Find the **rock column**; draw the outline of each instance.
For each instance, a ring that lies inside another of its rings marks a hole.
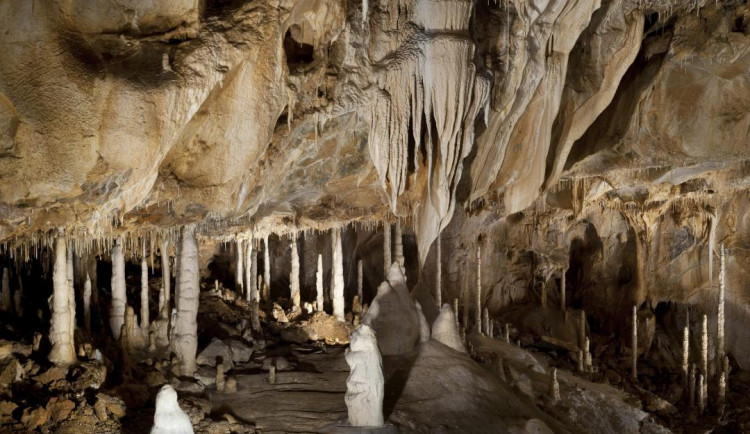
[[[319,254],[318,256],[316,278],[316,307],[318,311],[324,311],[324,300],[323,277],[323,263],[322,254]]]
[[[341,228],[336,228],[332,230],[332,245],[333,253],[332,257],[333,261],[332,267],[333,273],[333,283],[332,287],[333,299],[333,315],[340,321],[345,321],[344,281],[343,274],[343,259],[341,233]]]
[[[270,253],[270,247],[268,238],[268,234],[264,238],[264,270],[263,279],[265,286],[262,296],[266,300],[270,295],[271,274]]]
[[[296,311],[300,309],[300,282],[299,278],[300,270],[300,263],[297,242],[295,237],[290,244],[291,254],[290,290],[290,294],[293,305],[293,310]]]
[[[403,251],[403,240],[401,224],[397,220],[395,228],[394,253],[394,261],[398,262],[403,268],[405,265],[405,259]]]
[[[146,256],[144,254],[141,260],[141,291],[140,296],[141,306],[140,325],[142,330],[147,337],[150,322],[149,307],[149,297],[148,274],[148,266]]]
[[[192,376],[196,369],[197,335],[197,318],[199,298],[199,269],[198,244],[193,228],[184,227],[182,231],[179,258],[178,292],[175,297],[177,312],[173,332],[172,349],[178,357],[180,373],[185,376]]]
[[[477,331],[481,332],[481,315],[482,311],[481,304],[482,289],[481,274],[481,245],[478,244],[476,250],[476,271],[476,311],[475,326]]]
[[[387,276],[392,262],[391,255],[391,223],[384,223],[383,242],[384,269],[384,278]]]
[[[163,306],[160,310],[160,315],[167,317],[171,311],[170,304],[171,283],[170,278],[170,263],[168,249],[169,245],[167,241],[163,241],[160,246],[161,254],[162,278],[162,285],[164,293],[164,301]]]
[[[439,233],[436,240],[436,270],[435,299],[437,306],[442,306],[442,274],[441,251],[441,237]]]
[[[125,311],[127,302],[126,297],[125,274],[125,264],[122,239],[117,238],[111,252],[112,266],[111,288],[112,296],[110,305],[109,318],[110,327],[113,335],[117,341],[120,337],[121,328],[124,322]]]
[[[55,258],[53,276],[52,322],[50,332],[50,341],[52,345],[48,360],[57,365],[68,365],[76,361],[74,345],[75,303],[73,294],[68,283],[67,271],[67,247],[65,239],[60,235],[55,241]]]
[[[235,279],[236,291],[238,296],[243,294],[243,290],[244,286],[243,282],[244,276],[244,243],[242,239],[237,239],[235,243],[236,247],[236,260],[237,258],[236,267]]]

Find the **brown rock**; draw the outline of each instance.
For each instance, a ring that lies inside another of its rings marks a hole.
[[[65,379],[68,373],[68,368],[64,367],[53,366],[45,372],[34,377],[35,380],[43,385],[47,385],[55,381]]]
[[[21,419],[21,421],[25,428],[30,431],[35,429],[40,426],[45,424],[49,420],[50,416],[48,410],[42,407],[37,407],[32,409],[28,408],[24,410]]]
[[[16,358],[11,356],[4,359],[0,362],[0,385],[8,386],[17,381],[20,381],[24,376],[24,372],[23,368]]]
[[[10,423],[14,421],[12,414],[19,406],[13,402],[9,401],[0,401],[0,424],[6,424]]]
[[[46,409],[49,413],[51,420],[56,423],[67,419],[72,411],[75,407],[75,403],[67,399],[62,398],[58,397],[54,397],[49,400],[47,404]]]
[[[102,409],[106,411],[106,414],[110,414],[116,419],[120,419],[126,415],[127,408],[125,404],[121,399],[101,393],[97,394],[97,400],[94,408],[97,415],[101,421],[106,420],[106,415],[103,419],[101,413]]]

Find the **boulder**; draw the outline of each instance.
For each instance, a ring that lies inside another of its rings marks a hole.
[[[217,361],[217,357],[222,357],[222,363],[225,367],[228,370],[233,368],[233,357],[231,347],[218,339],[213,339],[209,345],[197,356],[196,361],[197,365],[216,367]]]

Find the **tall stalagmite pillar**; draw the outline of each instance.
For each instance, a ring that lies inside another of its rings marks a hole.
[[[482,299],[481,301],[482,293],[481,270],[481,245],[477,243],[476,254],[476,274],[476,310],[475,327],[477,331],[481,332],[481,325]]]
[[[689,359],[689,325],[686,325],[683,330],[683,344],[682,365],[683,385],[687,386],[688,377]]]
[[[246,301],[252,301],[259,300],[257,280],[257,253],[254,247],[253,239],[251,238],[247,241],[246,262],[246,284],[248,285],[246,297]]]
[[[300,270],[300,264],[297,241],[295,236],[290,244],[291,254],[290,290],[290,294],[293,305],[293,310],[297,311],[300,307],[300,282],[299,278]]]
[[[110,305],[109,320],[111,330],[115,339],[119,339],[122,325],[124,322],[125,311],[127,302],[126,297],[125,272],[125,264],[122,239],[117,238],[111,252],[112,266],[111,288],[112,296]]]
[[[161,254],[162,278],[162,285],[164,292],[164,308],[160,314],[162,314],[166,317],[169,317],[171,310],[170,304],[171,290],[171,279],[169,254],[168,251],[169,245],[167,241],[163,241],[160,246]]]
[[[633,380],[637,380],[637,358],[638,354],[637,323],[637,308],[634,304],[632,311],[632,361],[631,374]]]
[[[332,230],[332,247],[333,251],[332,260],[333,282],[332,287],[333,301],[333,315],[340,321],[345,321],[344,283],[343,272],[343,258],[341,232],[341,228],[336,228]]]
[[[192,376],[196,369],[197,335],[197,318],[199,299],[199,270],[198,243],[195,235],[194,228],[183,227],[181,237],[181,246],[179,253],[179,270],[177,290],[175,297],[177,313],[173,329],[174,335],[171,345],[178,358],[181,375]]]
[[[74,344],[75,310],[74,294],[70,289],[67,276],[67,248],[66,241],[60,234],[55,243],[55,258],[53,276],[52,322],[50,330],[50,341],[52,345],[48,360],[57,365],[67,365],[76,361]]]
[[[405,259],[403,251],[403,238],[401,224],[397,220],[395,228],[394,253],[394,261],[397,261],[403,268],[405,264]]]
[[[318,311],[324,311],[324,301],[323,278],[323,265],[322,254],[319,254],[318,257],[316,277],[316,307]]]
[[[263,281],[266,286],[265,292],[263,290],[263,295],[264,299],[270,296],[271,286],[271,275],[270,252],[270,248],[268,236],[267,234],[264,238],[264,268]]]
[[[725,301],[726,287],[725,264],[725,251],[723,243],[720,247],[720,264],[719,287],[719,297],[717,317],[717,356],[716,360],[718,365],[723,360],[725,353]]]
[[[701,353],[700,366],[701,372],[705,377],[708,373],[708,338],[707,315],[704,313],[701,325]]]
[[[358,279],[357,294],[359,298],[359,302],[363,304],[363,262],[360,258],[357,263],[358,267]]]
[[[441,237],[439,232],[436,241],[436,282],[435,297],[436,303],[438,307],[442,306],[442,275],[441,252]]]
[[[141,305],[140,326],[147,337],[150,322],[149,307],[149,297],[148,274],[148,265],[145,253],[141,259],[141,290],[140,297]]]
[[[384,223],[383,242],[384,269],[384,280],[387,275],[390,268],[392,262],[391,253],[391,224],[387,222]]]
[[[90,277],[87,272],[86,279],[84,284],[83,299],[84,325],[85,329],[91,333],[91,312],[92,290],[92,285]]]

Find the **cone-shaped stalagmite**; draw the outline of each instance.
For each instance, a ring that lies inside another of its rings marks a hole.
[[[343,259],[341,233],[341,229],[337,228],[332,230],[332,245],[333,253],[332,258],[333,282],[332,287],[333,301],[333,315],[340,321],[345,321],[343,265]]]
[[[180,375],[192,376],[196,369],[197,333],[197,319],[199,296],[199,268],[198,245],[193,228],[184,227],[182,231],[179,253],[179,270],[177,290],[175,301],[177,313],[173,330],[174,337],[171,346],[179,361]]]
[[[67,275],[67,242],[60,234],[55,243],[55,256],[53,276],[52,315],[52,322],[50,330],[50,341],[52,345],[48,360],[57,365],[66,365],[74,362],[76,358],[74,344],[75,306],[74,295],[69,286]]]
[[[112,266],[111,288],[112,294],[112,298],[110,303],[109,320],[111,330],[115,339],[119,339],[122,325],[124,321],[125,311],[127,302],[126,297],[125,274],[125,264],[122,239],[117,238],[111,252]]]

